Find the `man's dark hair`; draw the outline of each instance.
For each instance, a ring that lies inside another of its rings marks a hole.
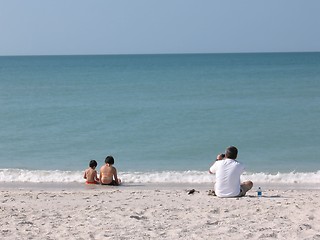
[[[95,160],[91,160],[89,163],[89,167],[94,168],[92,167],[97,167],[97,162]]]
[[[110,165],[114,164],[114,158],[111,156],[107,156],[105,160],[106,165],[107,164],[111,164]]]
[[[231,146],[226,149],[226,153],[225,153],[227,158],[234,159],[238,158],[237,157],[238,151],[236,147],[232,146]]]

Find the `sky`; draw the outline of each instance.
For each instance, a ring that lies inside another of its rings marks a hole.
[[[85,54],[141,54],[186,53],[226,53],[249,52],[320,52],[320,0],[185,0],[27,0],[0,0],[0,56],[15,55],[54,55]]]

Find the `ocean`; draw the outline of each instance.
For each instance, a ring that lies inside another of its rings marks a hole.
[[[235,145],[239,150],[238,160],[246,165],[245,178],[260,182],[299,183],[320,183],[320,106],[320,53],[249,53],[245,54],[193,54],[58,56],[24,56],[0,57],[0,124],[1,128],[0,147],[0,182],[83,182],[82,175],[91,159],[97,160],[99,169],[108,155],[114,156],[119,176],[125,182],[160,183],[173,182],[192,183],[211,182],[213,177],[207,173],[217,154],[225,151],[226,146]]]

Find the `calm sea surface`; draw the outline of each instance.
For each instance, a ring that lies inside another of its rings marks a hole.
[[[272,53],[268,54],[212,54],[156,55],[80,56],[0,57],[0,124],[1,128],[0,147],[0,175],[7,171],[11,174],[15,171],[22,170],[32,175],[34,170],[53,170],[77,172],[86,168],[90,159],[97,159],[100,168],[106,155],[114,155],[118,171],[129,174],[134,172],[151,173],[162,172],[170,175],[171,171],[179,173],[190,170],[202,172],[207,170],[217,154],[224,151],[227,146],[234,145],[239,149],[239,161],[243,162],[250,173],[265,173],[316,172],[320,170],[320,53]]]

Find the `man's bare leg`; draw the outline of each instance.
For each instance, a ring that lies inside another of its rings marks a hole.
[[[248,192],[251,188],[252,190],[253,184],[253,182],[251,181],[246,181],[242,183],[241,182],[240,189],[241,187],[241,191],[240,195],[243,196],[245,196],[246,192]]]

